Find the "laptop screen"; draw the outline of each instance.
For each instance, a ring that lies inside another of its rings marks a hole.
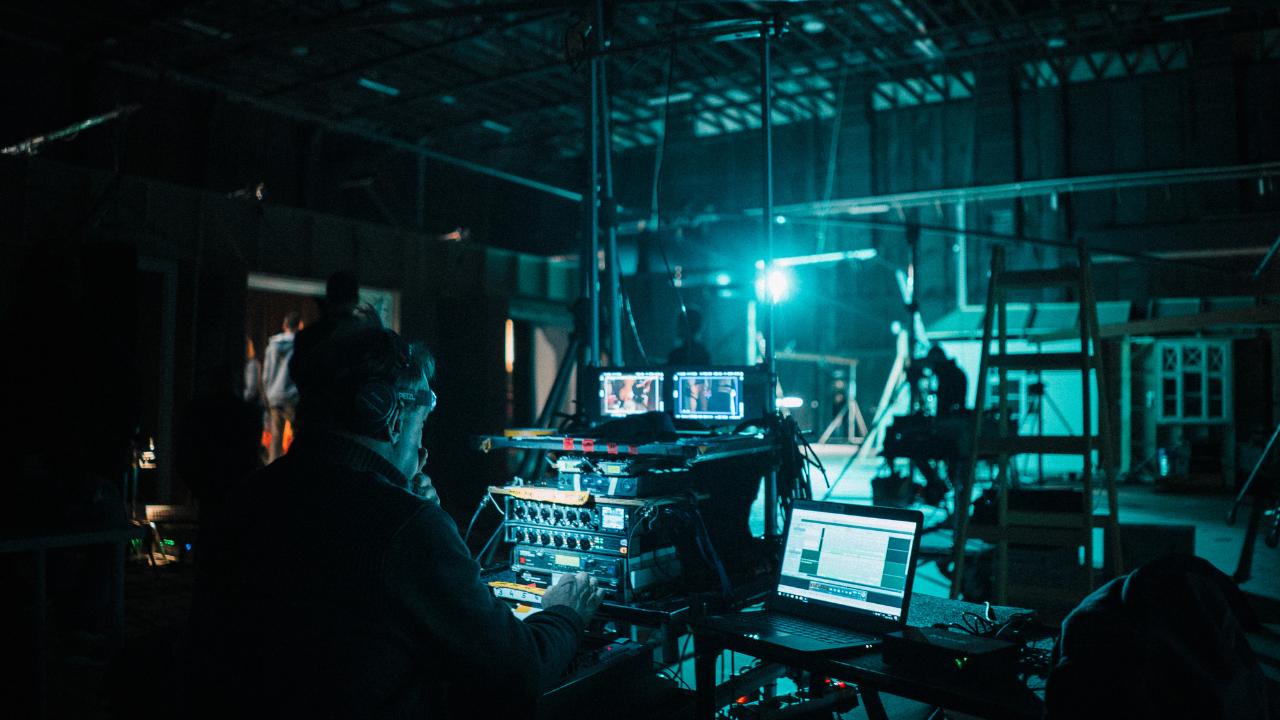
[[[902,618],[917,524],[909,520],[899,520],[826,511],[797,506],[792,509],[777,594],[780,598],[854,611],[897,622]]]

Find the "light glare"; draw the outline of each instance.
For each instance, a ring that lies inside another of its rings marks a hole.
[[[769,273],[767,281],[768,287],[774,303],[780,302],[787,295],[789,283],[786,274],[779,270],[774,270]]]

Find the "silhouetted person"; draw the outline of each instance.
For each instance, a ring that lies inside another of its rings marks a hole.
[[[265,408],[265,401],[262,380],[262,367],[257,359],[255,347],[251,339],[246,336],[246,358],[243,373],[243,380],[242,397],[245,402],[250,402]]]
[[[924,358],[916,362],[914,367],[908,369],[908,378],[914,382],[922,378],[925,370],[929,371],[936,380],[936,387],[934,391],[936,398],[936,415],[941,418],[966,409],[967,377],[954,360],[948,357],[940,346],[934,345],[928,352]]]
[[[330,276],[326,285],[326,294],[324,308],[324,315],[339,314],[352,308],[359,303],[359,285],[355,276],[347,271],[339,271]]]
[[[1046,683],[1045,720],[1112,720],[1194,718],[1198,720],[1263,720],[1268,717],[1268,680],[1246,636],[1247,631],[1266,632],[1242,591],[1224,574],[1203,558],[1187,555],[1166,555],[1150,562],[1094,591],[1065,619],[1053,651],[1052,670]]]
[[[261,444],[261,408],[228,392],[195,399],[188,404],[181,417],[175,435],[175,470],[191,488],[199,503],[202,518],[217,505],[226,486],[261,466],[259,451]]]
[[[272,462],[284,453],[283,439],[286,421],[292,427],[294,421],[298,394],[289,366],[294,352],[294,338],[301,325],[299,314],[292,311],[283,319],[283,332],[271,337],[266,350],[263,373],[263,382],[267,403],[270,410],[272,433],[268,455],[268,462]]]
[[[670,354],[667,359],[666,365],[699,366],[712,365],[711,357],[707,349],[699,340],[703,319],[700,312],[689,307],[685,312],[677,316],[677,333],[681,343]]]
[[[422,470],[426,460],[422,426],[437,401],[430,385],[432,356],[376,323],[353,319],[312,325],[298,335],[309,338],[292,362],[299,393],[297,440],[289,454],[229,488],[224,503],[234,510],[205,525],[188,637],[191,693],[186,718],[481,718],[531,716],[535,701],[574,657],[580,633],[603,596],[592,577],[568,573],[542,596],[542,611],[522,621],[480,581],[480,570]],[[262,549],[288,546],[288,553],[263,553]]]

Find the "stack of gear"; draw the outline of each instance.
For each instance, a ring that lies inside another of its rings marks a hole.
[[[521,583],[539,588],[553,585],[563,573],[585,572],[594,577],[610,599],[627,602],[675,581],[681,574],[681,564],[669,532],[648,522],[664,507],[688,502],[690,497],[657,498],[649,501],[594,496],[586,492],[514,487],[491,489],[496,493],[505,494],[506,540],[515,544],[511,556],[511,568]]]

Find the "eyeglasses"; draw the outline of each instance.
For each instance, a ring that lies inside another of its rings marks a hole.
[[[432,412],[435,408],[437,403],[437,397],[434,391],[429,388],[425,390],[405,391],[399,391],[397,394],[400,401],[407,407],[412,407],[417,406],[426,408],[428,413]]]

